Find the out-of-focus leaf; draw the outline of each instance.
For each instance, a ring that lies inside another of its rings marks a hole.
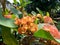
[[[32,11],[31,14],[33,14],[35,17],[37,15],[36,12]]]
[[[15,4],[17,4],[17,0],[13,0]]]
[[[0,25],[1,25],[11,28],[15,28],[18,27],[14,24],[14,20],[3,18],[0,17]]]
[[[22,5],[24,7],[28,4],[33,3],[30,1],[26,2]]]
[[[18,27],[14,24],[14,20],[8,19],[3,17],[2,14],[2,10],[0,8],[1,13],[0,11],[0,25],[1,25],[11,28],[15,28]]]
[[[23,16],[21,12],[13,7],[12,5],[10,8],[10,10],[19,18],[20,15],[21,17],[20,18],[24,17]]]
[[[0,17],[2,14],[2,8],[0,8]]]
[[[9,12],[7,8],[5,11],[5,14],[8,14]]]
[[[49,12],[47,12],[46,15],[49,16],[50,16]]]
[[[24,0],[19,0],[21,5],[22,5],[23,1]]]
[[[15,19],[16,17],[13,13],[12,15],[12,19]]]
[[[37,24],[39,23],[39,19],[37,17],[36,20],[35,19],[34,23]]]
[[[32,2],[28,0],[29,1],[25,0],[19,0],[22,7],[24,7],[28,4],[32,3]]]
[[[17,41],[11,33],[10,30],[11,32],[10,28],[9,28],[2,26],[2,32],[3,42],[8,45],[18,45],[18,42]]]
[[[53,20],[54,23],[57,23],[57,21]]]
[[[60,39],[54,39],[59,43],[60,43]]]
[[[45,24],[41,23],[39,23],[38,26],[38,30],[42,29]]]
[[[38,8],[35,9],[43,16],[43,12]]]
[[[56,26],[59,30],[60,32],[60,21],[58,21]]]
[[[50,40],[55,40],[50,33],[42,29],[41,29],[36,32],[34,34],[35,37],[38,37]]]

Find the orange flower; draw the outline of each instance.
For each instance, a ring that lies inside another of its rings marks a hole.
[[[44,23],[53,23],[53,22],[52,18],[48,16],[44,16],[43,19],[44,19]]]
[[[22,34],[26,33],[27,30],[23,27],[19,27],[18,29],[18,33],[21,34]]]
[[[34,24],[31,28],[30,26],[30,31],[34,33],[34,31],[35,33],[38,29],[37,25]]]
[[[32,17],[27,16],[28,23],[29,22],[34,22],[34,21]]]
[[[23,25],[23,26],[26,31],[28,29],[28,25],[24,24],[26,25]]]
[[[30,23],[29,26],[32,27],[37,25],[33,23]]]
[[[34,32],[38,31],[37,30],[36,26],[35,28],[33,27],[29,30],[34,33]]]
[[[17,18],[15,18],[15,22],[13,22],[17,25],[20,25],[21,24],[21,20]]]
[[[12,15],[4,15],[5,18],[12,18]]]
[[[33,22],[36,18],[36,16],[31,16],[31,17],[33,20]]]

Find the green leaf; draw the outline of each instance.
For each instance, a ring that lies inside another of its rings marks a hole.
[[[36,12],[32,11],[31,14],[33,14],[35,17],[37,15]]]
[[[38,8],[35,9],[42,15],[40,16],[43,16],[43,12]]]
[[[33,3],[30,1],[26,2],[22,5],[24,7],[28,4]]]
[[[14,20],[3,18],[0,17],[0,25],[1,25],[11,28],[15,28],[18,27],[14,24]]]
[[[0,8],[0,17],[2,14],[2,8]]]
[[[28,4],[32,3],[32,1],[28,0],[19,0],[22,7],[24,7]]]
[[[39,23],[38,26],[38,30],[42,29],[45,24],[43,23]]]
[[[60,43],[60,39],[54,39],[59,43]]]
[[[17,4],[17,0],[13,0],[15,4]]]
[[[3,11],[0,9],[1,13],[0,11],[0,25],[1,25],[11,28],[15,28],[18,27],[14,24],[14,20],[8,19],[3,17],[1,12]]]
[[[12,19],[15,19],[16,17],[13,13],[12,15]]]
[[[35,37],[38,37],[50,40],[55,40],[50,33],[42,29],[41,29],[36,32],[34,34]]]
[[[21,5],[21,7],[23,7],[26,0],[25,1],[23,0],[19,0]]]
[[[19,0],[21,5],[22,5],[23,1],[24,0]]]
[[[5,9],[5,14],[7,15],[9,13],[8,9]]]
[[[12,6],[11,5],[10,9],[13,13],[13,14],[17,15],[15,16],[19,18],[20,15],[20,18],[23,17],[22,13],[18,10],[16,9]]]
[[[59,43],[60,43],[60,40],[59,39],[55,39],[50,33],[42,29],[39,30],[33,34],[35,35],[33,36],[43,38],[49,40],[53,40]]]
[[[36,20],[35,19],[34,23],[37,24],[39,23],[39,19],[37,17]]]
[[[9,28],[2,26],[2,34],[3,42],[8,45],[18,45],[18,42],[17,41],[11,33],[10,30],[11,32],[10,28]]]
[[[58,21],[56,27],[57,25],[57,27],[59,30],[60,32],[60,21]]]

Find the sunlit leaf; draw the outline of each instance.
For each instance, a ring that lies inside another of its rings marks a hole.
[[[35,37],[38,37],[50,40],[55,40],[50,33],[42,29],[41,29],[36,32],[34,34]]]

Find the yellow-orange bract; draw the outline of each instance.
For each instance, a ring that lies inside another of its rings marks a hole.
[[[27,29],[28,30],[34,33],[34,32],[38,30],[38,28],[36,24],[34,24],[35,17],[31,16],[26,16],[20,19],[16,18],[15,20],[15,24],[19,26],[18,31],[18,33],[23,34],[21,33],[26,33]]]
[[[60,34],[58,30],[54,25],[46,24],[45,24],[43,28],[45,30],[50,32],[52,36],[58,39],[60,39]]]
[[[42,15],[41,14],[37,14],[37,18],[38,17],[42,19]]]

